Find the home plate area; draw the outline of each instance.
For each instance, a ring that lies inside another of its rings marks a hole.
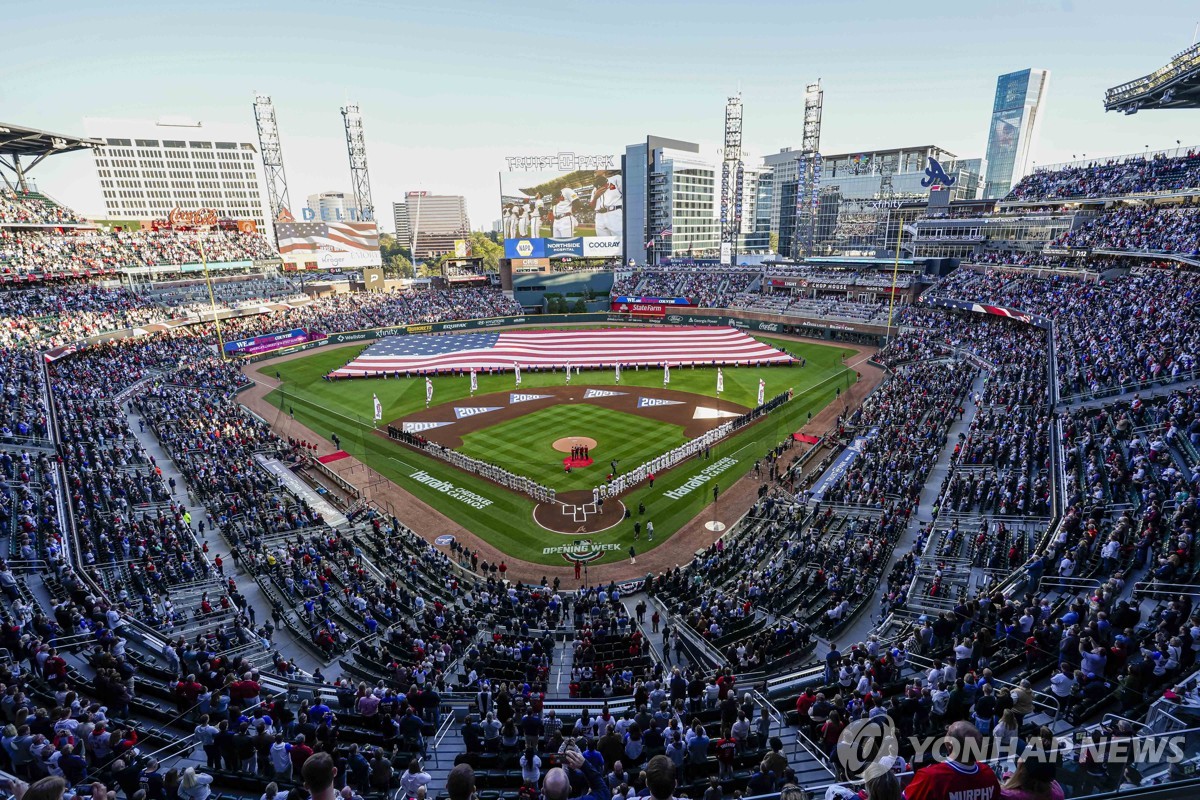
[[[572,491],[558,494],[556,501],[552,503],[539,503],[533,510],[534,521],[542,528],[556,533],[569,534],[596,533],[615,527],[624,519],[625,507],[621,501],[615,498],[609,498],[601,504],[593,503],[591,491]]]

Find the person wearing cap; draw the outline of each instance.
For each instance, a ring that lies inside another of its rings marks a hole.
[[[596,237],[618,237],[622,236],[623,220],[623,212],[622,177],[619,173],[608,177],[605,184],[597,187],[593,190],[592,204],[595,210]]]
[[[572,238],[575,234],[575,222],[573,205],[579,196],[576,191],[568,187],[562,187],[560,194],[560,199],[554,206],[552,210],[552,238]]]

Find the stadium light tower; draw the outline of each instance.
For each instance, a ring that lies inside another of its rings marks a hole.
[[[282,156],[281,145],[276,116],[271,97],[264,95],[255,95],[254,110],[272,222],[279,221],[281,215],[290,215],[290,201]]]
[[[800,157],[796,204],[797,216],[793,246],[793,257],[806,258],[812,254],[820,191],[821,169],[821,157],[819,151],[820,135],[823,107],[823,92],[819,81],[806,87],[804,102],[803,137]]]
[[[742,197],[744,173],[742,158],[742,101],[740,93],[729,98],[725,109],[725,120],[720,209],[721,235],[720,255],[722,264],[733,264],[737,240],[741,227]]]
[[[364,131],[362,117],[358,104],[348,104],[340,110],[344,120],[351,175],[351,183],[359,221],[374,221],[374,213],[367,162]]]

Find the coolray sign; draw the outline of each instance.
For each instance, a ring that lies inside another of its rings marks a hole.
[[[419,470],[409,476],[414,480],[475,508],[482,509],[492,505],[492,501],[462,487],[457,486],[449,481],[439,479],[422,470]]]
[[[582,240],[583,244],[582,254],[584,258],[607,257],[613,257],[622,255],[622,242],[621,238],[587,237]]]
[[[543,548],[543,555],[560,554],[567,562],[586,564],[600,559],[605,552],[618,552],[622,549],[618,543],[597,543],[585,539],[569,544]]]
[[[725,457],[718,460],[701,471],[676,489],[664,492],[664,496],[673,499],[681,499],[697,488],[703,487],[716,476],[730,469],[739,462],[731,457]]]
[[[637,408],[665,406],[683,404],[684,401],[670,400],[661,398],[643,397],[638,398]]]
[[[460,419],[473,416],[491,412],[499,409],[502,407],[454,407],[456,419]]]
[[[510,404],[515,404],[525,402],[551,398],[553,395],[548,395],[521,393],[510,393]]]
[[[510,172],[525,171],[538,171],[557,170],[563,172],[570,172],[578,170],[610,170],[618,168],[615,155],[582,155],[567,151],[561,151],[555,154],[523,156],[506,156],[505,161]]]

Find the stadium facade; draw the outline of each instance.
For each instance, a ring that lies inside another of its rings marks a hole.
[[[231,219],[253,221],[268,239],[275,240],[269,203],[265,190],[263,167],[253,130],[247,126],[216,124],[168,116],[157,121],[132,119],[84,118],[83,125],[89,136],[105,141],[106,147],[93,149],[93,164],[108,218],[147,221],[165,218],[173,208],[190,209],[210,208]]]
[[[1032,150],[1037,138],[1049,81],[1050,73],[1044,69],[1027,69],[998,76],[989,129],[984,197],[1002,198],[1029,170]]]

